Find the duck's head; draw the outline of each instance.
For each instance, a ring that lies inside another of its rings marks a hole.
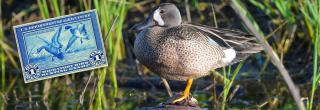
[[[134,26],[134,29],[140,31],[154,26],[167,27],[169,28],[172,27],[180,25],[182,21],[179,9],[173,4],[171,3],[163,3],[161,4],[151,12],[147,19],[143,22]]]

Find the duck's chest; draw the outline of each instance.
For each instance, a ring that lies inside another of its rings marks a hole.
[[[135,41],[134,46],[134,52],[138,60],[143,64],[147,66],[150,65],[155,65],[161,63],[163,63],[163,59],[173,59],[175,53],[174,52],[174,46],[175,44],[173,40],[161,38],[147,31],[141,31]]]

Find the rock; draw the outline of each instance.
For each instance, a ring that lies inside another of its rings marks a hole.
[[[189,97],[184,100],[181,101],[174,104],[173,105],[172,101],[182,96],[183,94],[184,93],[180,93],[176,94],[172,97],[168,99],[165,103],[161,103],[159,106],[155,107],[143,107],[136,110],[206,110],[208,109],[200,108],[198,105],[198,101],[190,95],[189,96]]]

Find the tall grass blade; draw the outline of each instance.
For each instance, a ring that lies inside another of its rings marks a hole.
[[[53,0],[52,3],[53,3],[54,11],[56,16],[60,16],[61,14],[60,15],[60,10],[58,0]],[[61,2],[63,2],[62,0]]]
[[[319,18],[320,14],[320,8],[319,3],[320,5],[320,0],[306,0],[302,2],[300,2],[300,4],[301,8],[300,8],[302,15],[303,13],[304,20],[306,24],[309,34],[313,42],[313,67],[312,86],[310,96],[310,98],[307,103],[307,109],[309,110],[313,110],[315,91],[316,93],[317,88],[319,85],[318,80],[319,82],[320,74],[318,69],[319,65],[318,58],[320,56],[319,52],[320,48],[319,46],[320,28],[320,22]]]
[[[0,65],[1,71],[1,91],[3,91],[4,92],[6,88],[6,64],[5,64],[6,62],[5,51],[3,47],[1,47],[0,50],[0,61],[1,67]],[[2,14],[2,0],[0,0],[0,41],[4,41],[4,34],[3,29]]]
[[[229,82],[228,80],[226,80],[224,82],[224,88],[222,94],[223,92],[223,96],[221,110],[225,110],[226,108],[226,107],[228,96],[230,92],[230,90],[235,79],[238,74],[244,63],[242,62],[240,62],[236,68],[232,73],[232,75],[230,79],[231,71],[231,66],[228,67],[228,71],[227,74],[225,68],[223,69],[224,71],[224,76],[228,78],[230,78]]]
[[[6,64],[6,59],[5,50],[2,48],[0,48],[0,61],[1,67],[0,65],[1,71],[1,90],[4,91],[5,91],[6,87],[6,66],[5,62]],[[3,40],[4,38],[2,27],[2,21],[0,21],[0,40]]]

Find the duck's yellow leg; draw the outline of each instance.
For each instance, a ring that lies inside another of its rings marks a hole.
[[[181,101],[187,98],[189,95],[190,90],[192,85],[193,79],[188,79],[187,81],[187,85],[184,91],[184,92],[183,96],[179,98],[174,100],[172,103],[176,103]]]

